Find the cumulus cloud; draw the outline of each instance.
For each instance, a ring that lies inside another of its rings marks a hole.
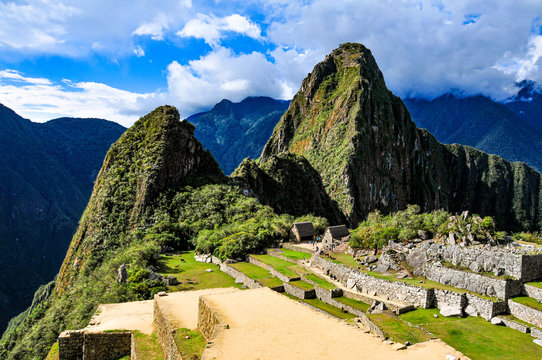
[[[179,107],[179,111],[186,116],[210,106],[224,99],[239,101],[250,95],[258,95],[282,98],[284,93],[284,84],[275,65],[266,59],[265,55],[258,52],[237,55],[228,49],[220,47],[197,60],[190,61],[187,65],[182,65],[175,61],[168,66],[167,80],[170,100]]]
[[[343,42],[361,42],[371,49],[384,74],[389,87],[402,96],[412,94],[432,96],[457,88],[473,93],[480,92],[499,98],[507,96],[508,85],[514,80],[511,75],[493,66],[506,57],[530,60],[534,57],[524,50],[529,47],[533,19],[542,14],[542,3],[529,1],[502,1],[489,3],[479,0],[464,1],[446,0],[436,2],[427,0],[394,2],[384,1],[332,1],[316,0],[308,4],[298,2],[282,7],[275,7],[275,15],[284,19],[272,23],[267,31],[269,41],[294,49],[302,56],[308,50],[327,53]],[[295,81],[301,81],[301,75]]]
[[[193,37],[206,40],[204,41],[213,46],[217,46],[220,39],[224,37],[229,32],[231,32],[243,35],[256,39],[261,39],[261,31],[259,26],[245,17],[238,14],[230,15],[222,18],[211,15],[198,14],[197,18],[189,20],[177,34],[182,37]]]
[[[141,94],[118,89],[103,84],[92,82],[73,82],[65,78],[60,85],[45,79],[27,77],[13,70],[0,71],[0,98],[3,104],[17,111],[22,116],[29,118],[34,121],[45,121],[57,117],[67,116],[80,117],[99,117],[117,122],[129,127],[140,115],[149,111],[156,106],[164,102],[164,95],[159,93]]]
[[[142,24],[131,34],[135,35],[145,36],[145,35],[149,36],[154,40],[164,40],[164,32],[168,27],[169,21],[165,14],[160,13],[150,22],[146,22]]]

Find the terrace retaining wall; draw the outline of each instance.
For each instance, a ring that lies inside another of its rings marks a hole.
[[[238,280],[242,281],[244,286],[245,286],[250,289],[253,289],[262,287],[262,285],[258,282],[256,280],[252,279],[240,271],[228,265],[229,264],[222,263],[220,266],[220,270]]]
[[[515,321],[509,319],[505,317],[499,317],[505,325],[505,326],[521,332],[524,333],[529,333],[530,331],[530,327]]]
[[[298,287],[287,282],[284,283],[284,288],[285,292],[296,297],[300,299],[312,299],[316,298],[316,293],[315,289],[307,290],[302,289]]]
[[[175,329],[173,325],[169,322],[163,312],[157,299],[158,295],[155,295],[155,298],[153,308],[153,322],[154,328],[156,332],[158,340],[160,344],[164,354],[164,358],[167,360],[182,360],[182,358],[176,344],[175,339]]]
[[[313,264],[329,275],[335,278],[348,288],[355,288],[360,291],[378,296],[385,299],[414,305],[423,308],[429,308],[433,306],[434,298],[434,294],[432,289],[426,289],[409,284],[397,281],[397,282],[372,277],[357,270],[350,268],[345,265],[336,263],[318,256],[312,256]]]
[[[542,288],[541,288],[526,284],[524,284],[524,294],[530,297],[542,302]]]
[[[511,299],[508,302],[508,306],[510,313],[520,320],[524,321],[533,325],[537,327],[542,327],[542,311],[538,310],[522,304],[516,302]]]
[[[467,298],[465,293],[459,293],[451,291],[438,289],[434,289],[434,293],[435,297],[434,307],[441,308],[445,306],[455,306],[459,307],[463,310],[467,305]]]
[[[484,299],[472,294],[466,294],[468,304],[475,309],[479,316],[483,318],[487,321],[489,321],[494,317],[500,314],[503,314],[507,312],[507,303],[504,301],[493,301],[489,299]]]
[[[531,327],[531,335],[536,338],[541,339],[542,339],[542,330],[538,328],[534,327]]]
[[[455,287],[467,290],[484,295],[496,297],[504,300],[521,294],[523,290],[522,283],[518,280],[494,278],[477,274],[436,265],[437,264],[426,264],[424,271],[425,276],[430,280]]]
[[[83,330],[76,330],[74,331],[65,331],[61,333],[58,339],[59,343],[59,360],[116,360],[122,357],[131,355],[131,348],[132,336],[131,332],[104,332],[90,333]]]
[[[385,339],[389,336],[373,322],[364,314],[362,314],[359,318],[361,324],[369,331],[373,334],[383,339]]]

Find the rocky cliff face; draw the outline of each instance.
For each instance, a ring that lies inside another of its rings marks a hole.
[[[442,208],[454,212],[466,209],[495,217],[499,227],[510,229],[538,229],[542,224],[540,212],[540,174],[521,163],[510,163],[497,156],[485,154],[472,148],[454,145],[446,146],[438,143],[428,131],[417,129],[402,101],[388,90],[382,75],[369,49],[360,44],[347,43],[335,50],[309,74],[276,127],[261,156],[261,165],[277,154],[289,152],[304,156],[320,174],[327,193],[337,203],[351,224],[356,224],[375,208],[388,213],[406,208],[407,204],[419,204],[423,210]]]
[[[104,255],[110,248],[117,248],[122,246],[120,235],[129,229],[145,221],[145,217],[151,217],[160,194],[166,191],[174,191],[182,186],[224,182],[225,177],[211,154],[203,149],[201,145],[194,136],[194,126],[186,121],[179,121],[178,111],[172,106],[162,106],[139,120],[113,145],[107,154],[102,168],[96,180],[92,195],[59,273],[56,288],[57,293],[61,294],[71,278],[83,267],[95,268],[101,262]]]
[[[304,157],[292,154],[283,153],[269,158],[266,162],[259,164],[253,160],[246,159],[232,175],[233,179],[240,182],[245,189],[249,189],[249,194],[253,195],[263,204],[271,206],[278,213],[286,213],[296,216],[304,215],[308,213],[327,218],[330,224],[334,225],[344,223],[345,218],[337,204],[326,192],[319,174]]]

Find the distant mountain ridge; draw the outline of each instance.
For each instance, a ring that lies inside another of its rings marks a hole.
[[[538,171],[542,171],[542,132],[513,112],[508,106],[481,95],[465,97],[459,97],[452,94],[447,94],[431,100],[408,98],[403,100],[417,126],[426,129],[435,136],[438,141],[447,144],[456,143],[471,146],[488,153],[498,155],[510,161],[523,161]],[[542,118],[542,112],[538,114],[538,119]],[[514,105],[519,107],[523,102]]]
[[[542,88],[536,82],[529,80],[524,80],[517,83],[518,94],[506,100],[504,104],[520,118],[528,123],[542,133]]]
[[[192,115],[186,119],[196,126],[195,135],[201,142],[215,157],[225,174],[230,174],[235,170],[244,158],[249,157],[253,159],[257,158],[279,120],[288,107],[289,101],[277,100],[267,97],[248,97],[240,102],[234,103],[225,99],[214,106],[211,110]]]
[[[35,123],[21,117],[7,107],[0,105],[0,198],[0,265],[4,269],[0,274],[0,333],[4,329],[11,317],[25,309],[32,302],[32,293],[40,285],[52,280],[57,271],[89,197],[95,178],[108,148],[124,131],[124,127],[113,122],[96,119],[57,119],[44,123]]]

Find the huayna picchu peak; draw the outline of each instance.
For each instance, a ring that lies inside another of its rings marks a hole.
[[[352,225],[358,224],[372,210],[379,209],[386,213],[403,209],[409,204],[419,204],[424,211],[442,208],[456,213],[468,208],[474,212],[495,217],[498,227],[506,229],[540,229],[542,224],[540,174],[522,163],[510,163],[495,155],[490,155],[466,146],[440,144],[425,130],[417,129],[402,101],[388,90],[383,77],[369,49],[360,44],[346,43],[335,50],[306,77],[299,92],[295,95],[287,112],[283,115],[261,155],[260,165],[281,152],[289,152],[304,156],[320,174],[325,188],[330,197],[335,200]]]
[[[466,291],[450,294],[448,288],[420,286],[429,252],[422,243],[416,259],[407,258],[419,275],[404,272],[410,283],[373,275],[373,270],[406,264],[406,254],[396,254],[391,248],[382,253],[382,242],[404,239],[421,243],[435,234],[435,249],[445,237],[457,251],[463,252],[456,240],[483,246],[496,241],[496,230],[540,230],[542,223],[541,175],[522,163],[512,163],[463,145],[442,145],[428,131],[416,127],[402,101],[389,90],[370,50],[360,44],[345,43],[331,53],[303,80],[301,88],[276,126],[259,159],[245,159],[229,177],[225,176],[211,153],[196,139],[194,125],[180,118],[176,107],[162,106],[141,118],[109,148],[89,201],[56,280],[37,292],[32,307],[7,334],[0,346],[0,357],[8,359],[43,358],[60,335],[59,346],[64,352],[69,342],[78,354],[85,350],[86,326],[99,326],[100,316],[112,316],[97,305],[155,299],[152,306],[145,302],[148,316],[164,323],[161,306],[176,297],[166,295],[165,290],[194,290],[228,286],[269,287],[277,291],[285,291],[304,300],[311,296],[329,300],[341,315],[345,308],[362,317],[373,311],[393,310],[398,315],[415,307],[431,308],[446,296],[466,306]],[[189,329],[155,328],[162,346],[176,347],[179,340],[201,337],[203,349],[216,333],[237,334],[235,318],[229,324],[213,313],[204,298],[192,298],[190,308],[197,312],[199,333],[179,333]],[[228,289],[247,309],[234,304],[228,310],[247,315],[266,311],[250,302],[266,298],[277,310],[286,299],[273,300],[278,295],[266,290],[253,292]],[[302,251],[272,248],[295,236],[309,240]],[[396,218],[417,221],[409,233],[394,227]],[[521,252],[513,256],[514,265],[526,258],[533,263],[542,258]],[[209,263],[199,273],[191,272],[196,267],[193,253],[186,250],[194,250],[199,260]],[[514,295],[523,284],[513,279],[486,280],[514,285]],[[199,285],[197,281],[206,274],[224,280]],[[383,297],[371,307],[364,303],[377,296],[390,296],[397,290],[393,301]],[[494,302],[476,297],[468,301],[483,302],[484,309]],[[366,239],[373,224],[379,239]],[[219,354],[221,343],[206,347],[214,354]],[[411,328],[422,340],[428,340],[428,333]],[[114,333],[128,345],[131,334]],[[443,358],[448,349],[443,343],[437,346]],[[181,285],[175,275],[189,272]],[[340,289],[320,276],[341,282]],[[406,209],[393,218],[380,216]],[[369,285],[352,298],[345,295]],[[326,249],[316,247],[317,234],[324,234],[319,245]],[[424,217],[419,211],[439,210]],[[312,274],[313,265],[325,274]],[[497,277],[505,274],[492,265]],[[476,273],[485,268],[477,262]],[[226,100],[219,107],[232,106]]]

